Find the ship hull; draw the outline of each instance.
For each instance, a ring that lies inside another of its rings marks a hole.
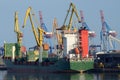
[[[3,59],[3,60],[6,65],[8,72],[30,72],[43,73],[52,72],[52,73],[56,72],[67,73],[79,73],[88,71],[92,69],[93,69],[93,61],[73,61],[62,59],[60,59],[54,63],[48,62],[41,63],[29,62],[18,62],[20,63],[13,62],[9,59]]]

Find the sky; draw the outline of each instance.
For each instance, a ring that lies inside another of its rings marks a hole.
[[[23,46],[24,44],[27,48],[32,46],[36,45],[36,44],[32,30],[29,20],[27,21],[26,28],[22,29],[23,21],[24,21],[25,13],[28,7],[31,6],[39,21],[39,11],[42,11],[43,19],[44,22],[49,31],[51,31],[52,27],[52,23],[54,18],[56,17],[59,26],[62,26],[68,9],[71,2],[75,5],[78,11],[82,10],[84,14],[85,21],[88,25],[90,29],[96,32],[96,36],[94,40],[95,44],[99,44],[100,39],[99,34],[101,29],[101,25],[100,10],[104,10],[104,14],[105,20],[110,27],[111,28],[117,32],[117,38],[120,39],[120,8],[120,0],[0,0],[0,36],[0,46],[3,46],[3,42],[5,41],[9,43],[15,43],[16,41],[16,34],[14,31],[14,15],[15,11],[18,11],[19,23],[20,29],[23,33],[24,34],[23,41]]]

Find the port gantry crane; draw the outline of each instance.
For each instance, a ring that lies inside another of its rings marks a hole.
[[[80,9],[80,13],[81,19],[82,27],[85,27],[89,32],[89,36],[90,38],[94,38],[96,34],[95,35],[95,31],[92,31],[87,24],[84,19],[83,11],[81,10]]]
[[[50,52],[48,53],[52,53],[52,49],[54,49],[54,47],[52,47],[51,41],[50,41],[53,36],[53,33],[52,32],[48,32],[48,30],[44,22],[43,23],[42,11],[39,11],[40,21],[41,28],[47,33],[44,35],[44,36],[47,41],[48,39],[48,42],[50,46],[49,49],[50,47]]]
[[[39,11],[40,21],[41,28],[47,33],[43,36],[46,38],[52,38],[53,36],[52,32],[48,32],[48,30],[44,22],[43,23],[42,11]]]
[[[32,8],[30,6],[26,11],[25,17],[24,20],[23,29],[25,27],[26,23],[26,22],[28,18],[29,17],[32,27],[32,31],[33,31],[36,42],[39,50],[39,62],[42,62],[42,56],[43,46],[42,48],[43,40],[43,34],[45,34],[45,32],[40,26],[40,24],[37,28],[38,32],[36,30],[34,24],[32,20],[32,14],[34,13],[31,13]]]
[[[66,16],[62,27],[59,29],[64,30],[70,30],[72,26],[72,21],[73,15],[75,12],[75,14],[77,18],[79,23],[81,22],[81,21],[76,8],[74,4],[72,2],[70,5]],[[70,12],[71,11],[70,19],[68,25],[65,25],[69,14]],[[72,9],[71,10],[71,8],[72,8]]]
[[[104,18],[104,15],[102,10],[100,10],[100,14],[101,18],[102,28],[100,34],[101,42],[101,46],[103,51],[108,51],[109,44],[110,45],[111,46],[112,45],[114,50],[115,47],[115,45],[113,41],[110,41],[110,44],[109,41],[109,36],[117,37],[115,36],[117,35],[116,31],[112,30],[106,22]],[[113,46],[113,45],[114,45],[114,46]]]

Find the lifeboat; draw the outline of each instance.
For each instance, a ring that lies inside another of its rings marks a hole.
[[[75,53],[78,54],[80,53],[78,48],[76,48],[78,47],[74,48]]]

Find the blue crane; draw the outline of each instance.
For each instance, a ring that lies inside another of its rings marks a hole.
[[[44,29],[46,33],[46,35],[44,36],[46,39],[50,39],[48,40],[50,47],[49,46],[50,50],[49,53],[52,53],[52,49],[54,49],[52,46],[51,39],[53,36],[52,32],[48,32],[48,30],[44,22],[43,23],[42,13],[43,12],[39,11],[40,20],[40,24],[43,30]]]
[[[87,24],[84,20],[83,12],[84,11],[80,10],[81,19],[82,27],[85,27],[89,32],[89,37],[95,37],[95,32],[91,30]]]
[[[40,24],[43,30],[44,29],[47,33],[48,31],[48,30],[44,22],[43,23],[42,13],[43,12],[39,11],[40,20]]]
[[[101,45],[102,46],[102,49],[103,51],[108,51],[109,48],[111,48],[109,46],[111,44],[109,43],[109,35],[113,36],[113,37],[116,37],[116,31],[112,30],[104,19],[104,15],[102,10],[100,10],[101,22],[102,23],[102,28],[100,33]],[[115,48],[115,45],[114,42],[111,43],[113,45],[113,50]],[[108,48],[109,47],[109,48]]]

